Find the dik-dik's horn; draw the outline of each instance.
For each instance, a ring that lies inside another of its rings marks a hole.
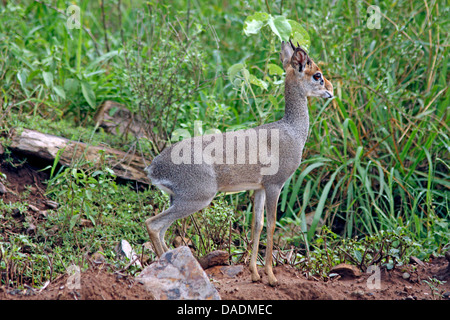
[[[290,43],[293,50],[297,49],[296,48],[293,44],[291,39],[289,39],[289,43]]]

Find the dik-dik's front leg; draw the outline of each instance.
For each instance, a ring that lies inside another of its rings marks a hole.
[[[264,223],[264,211],[265,193],[264,189],[255,191],[254,204],[254,209],[252,223],[252,251],[250,264],[250,268],[252,281],[259,281],[260,277],[257,270],[257,258],[259,246],[259,242],[260,236]]]
[[[265,188],[266,202],[266,213],[267,243],[265,259],[265,270],[267,274],[270,286],[275,286],[279,283],[273,273],[272,266],[273,258],[272,254],[273,250],[273,238],[275,227],[277,215],[277,205],[280,193],[282,187],[273,185]]]

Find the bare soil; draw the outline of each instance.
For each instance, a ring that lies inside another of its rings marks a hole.
[[[448,261],[443,257],[435,257],[422,265],[412,264],[389,271],[381,270],[379,288],[370,289],[373,282],[372,274],[362,274],[358,277],[338,276],[330,280],[326,281],[307,276],[299,270],[287,265],[274,267],[274,271],[280,284],[276,287],[270,287],[267,282],[267,278],[261,268],[262,281],[255,283],[251,281],[248,266],[243,266],[241,271],[236,275],[228,275],[223,266],[216,266],[205,270],[223,300],[438,300],[450,298],[450,271]],[[150,300],[154,298],[132,276],[113,272],[105,266],[99,265],[81,273],[80,289],[70,289],[68,282],[69,275],[60,275],[41,290],[29,287],[23,290],[0,286],[0,300]],[[49,206],[45,194],[45,181],[48,177],[47,173],[39,171],[29,163],[17,168],[2,164],[0,170],[7,175],[7,180],[4,184],[8,192],[0,196],[4,203],[25,201],[41,210],[48,210]],[[32,219],[34,224],[40,223],[44,217],[36,214]],[[0,239],[7,242],[8,232],[0,233]],[[30,230],[8,230],[12,232],[30,232]],[[430,279],[439,279],[439,285]],[[405,279],[405,272],[410,275]]]

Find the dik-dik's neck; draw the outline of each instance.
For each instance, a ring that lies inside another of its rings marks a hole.
[[[286,81],[285,86],[285,114],[283,120],[291,125],[292,125],[293,129],[297,130],[302,133],[307,134],[309,126],[309,116],[307,104],[307,98],[297,81]]]

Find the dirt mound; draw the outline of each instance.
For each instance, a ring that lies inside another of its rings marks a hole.
[[[45,183],[48,178],[48,173],[41,171],[36,167],[27,163],[15,167],[2,162],[0,168],[0,172],[6,175],[7,180],[4,184],[7,192],[1,195],[0,196],[4,203],[13,203],[21,201],[24,201],[35,206],[39,209],[43,210],[48,209],[45,203],[47,199],[45,195],[46,185]],[[24,192],[26,192],[26,196],[24,200]]]

